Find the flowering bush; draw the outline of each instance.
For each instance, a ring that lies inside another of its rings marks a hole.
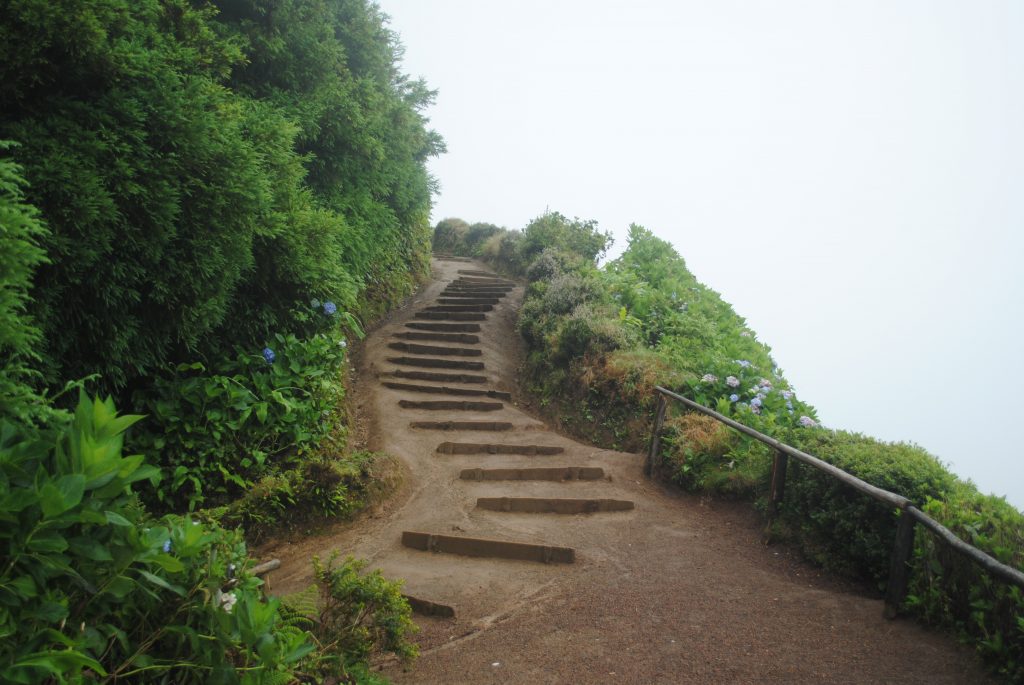
[[[336,427],[331,421],[344,396],[342,369],[346,352],[341,331],[330,331],[302,340],[290,335],[275,335],[273,350],[268,346],[259,354],[239,350],[234,358],[226,360],[209,369],[201,363],[178,365],[173,374],[157,380],[149,392],[139,394],[138,399],[149,415],[131,439],[135,448],[153,455],[164,469],[165,486],[146,492],[149,500],[171,510],[221,504],[250,487],[253,482],[329,436]]]

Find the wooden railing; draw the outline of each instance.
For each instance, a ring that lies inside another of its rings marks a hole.
[[[769,513],[773,516],[783,499],[787,466],[790,457],[819,470],[860,492],[901,512],[897,527],[896,538],[891,555],[889,575],[885,599],[885,615],[890,618],[895,616],[906,595],[909,576],[909,562],[914,546],[915,524],[920,524],[957,552],[965,556],[1000,580],[1024,589],[1024,573],[999,561],[960,539],[948,529],[921,511],[907,498],[872,485],[818,458],[794,448],[662,387],[657,385],[658,403],[645,470],[648,475],[658,478],[660,469],[659,455],[660,439],[669,399],[676,400],[690,409],[708,416],[775,449],[769,491]]]

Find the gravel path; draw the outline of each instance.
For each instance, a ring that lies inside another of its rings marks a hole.
[[[397,683],[981,683],[990,682],[971,651],[906,620],[885,621],[881,601],[867,598],[794,559],[785,549],[761,544],[761,524],[748,505],[704,500],[654,484],[642,477],[642,457],[585,446],[551,431],[505,396],[479,397],[385,387],[383,382],[514,393],[517,355],[514,324],[522,287],[496,298],[481,275],[458,272],[487,269],[480,264],[434,259],[434,281],[365,340],[353,393],[359,397],[371,448],[396,455],[405,471],[405,485],[386,505],[355,523],[337,525],[321,535],[266,544],[260,555],[281,557],[283,568],[273,575],[274,591],[284,594],[310,584],[310,556],[335,550],[367,558],[389,576],[405,578],[409,595],[453,607],[455,618],[417,618],[422,656],[409,671],[394,663],[382,664],[385,675]],[[402,545],[404,531],[573,548],[575,563],[543,563],[422,551]],[[517,512],[515,502],[499,499],[495,511],[477,507],[480,498],[540,498],[546,505],[569,498],[634,502],[635,509],[575,514]],[[538,467],[601,468],[604,476],[590,481],[468,480],[459,477],[465,469],[532,469]],[[561,447],[559,454],[438,453],[442,442]],[[427,332],[422,324],[479,324],[477,343],[412,339],[406,334]],[[410,428],[411,422],[507,422],[512,428],[501,431]],[[483,370],[428,368],[390,361],[400,357],[482,363]],[[499,403],[501,408],[436,410],[398,404],[402,402],[464,401]],[[484,383],[431,381],[392,375],[396,372],[484,375]],[[497,303],[476,323],[454,299],[492,297]],[[447,353],[391,348],[395,342],[449,348]],[[430,306],[460,312],[451,319],[439,318]],[[451,354],[455,348],[482,350],[476,353]]]

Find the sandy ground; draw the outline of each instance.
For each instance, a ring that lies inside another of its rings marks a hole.
[[[310,557],[335,550],[365,558],[390,577],[405,578],[407,594],[454,607],[456,618],[417,618],[421,656],[409,670],[394,661],[381,664],[385,675],[397,683],[979,683],[990,682],[970,650],[904,619],[884,620],[880,600],[868,598],[795,559],[786,549],[762,545],[761,524],[748,505],[703,500],[645,480],[641,456],[594,448],[557,434],[507,400],[499,411],[432,411],[399,407],[399,400],[494,400],[407,392],[382,387],[381,381],[515,391],[517,337],[513,327],[523,288],[512,290],[481,323],[479,345],[404,340],[413,344],[481,348],[484,371],[423,370],[487,375],[486,385],[389,378],[397,367],[388,357],[421,356],[387,347],[424,306],[434,305],[441,291],[465,269],[487,270],[483,264],[434,259],[434,280],[365,340],[354,384],[370,447],[397,456],[405,472],[404,485],[387,503],[352,523],[338,524],[313,537],[271,542],[260,549],[261,557],[279,557],[284,564],[271,578],[275,593],[298,591],[311,583]],[[402,546],[403,530],[571,547],[577,552],[574,564],[550,564],[419,551]],[[570,515],[487,511],[476,507],[477,497],[610,498],[635,502],[634,510]],[[598,465],[607,474],[603,480],[565,482],[460,480],[461,469]],[[437,454],[436,449],[444,441],[561,446],[565,453],[550,456]],[[510,421],[514,429],[499,433],[410,429],[411,421]]]

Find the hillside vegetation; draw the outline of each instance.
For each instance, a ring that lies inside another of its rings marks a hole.
[[[548,212],[518,231],[446,218],[434,228],[434,250],[483,258],[504,272],[528,280],[518,327],[527,345],[526,384],[563,428],[610,448],[638,450],[648,445],[655,402],[654,385],[661,385],[835,465],[872,484],[907,497],[962,538],[1005,563],[1024,569],[1024,516],[1003,499],[980,494],[972,483],[960,480],[926,450],[911,444],[882,442],[865,435],[820,426],[814,408],[795,392],[771,356],[771,350],[722,297],[696,280],[674,248],[643,227],[632,225],[623,255],[598,267],[612,240],[593,223]],[[926,622],[954,630],[1010,681],[1024,680],[1024,601],[1018,588],[1003,585],[920,530],[916,537],[910,594],[904,608]],[[791,462],[784,501],[772,525],[772,535],[790,540],[810,559],[836,572],[884,589],[898,513],[808,467]],[[671,479],[688,490],[752,500],[764,508],[772,460],[769,448],[702,415],[674,410],[669,415],[660,459]]]
[[[315,569],[320,588],[303,597],[265,601],[246,554],[246,540],[286,523],[350,513],[366,498],[379,459],[347,450],[344,404],[348,343],[365,321],[389,309],[428,273],[432,181],[424,164],[444,147],[421,113],[434,94],[399,71],[401,48],[378,8],[366,0],[10,0],[0,15],[0,302],[0,536],[5,551],[0,576],[0,682],[69,682],[280,683],[336,677],[369,681],[365,659],[378,649],[411,658],[409,609],[396,584],[361,570],[360,562],[324,560]]]

